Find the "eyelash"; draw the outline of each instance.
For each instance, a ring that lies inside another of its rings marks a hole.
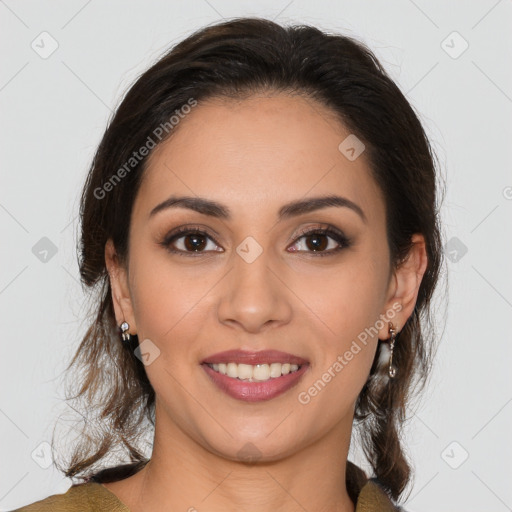
[[[313,228],[307,228],[299,232],[296,237],[294,243],[305,237],[313,235],[327,235],[340,245],[337,248],[326,251],[293,251],[297,253],[305,252],[315,257],[322,257],[334,255],[351,246],[351,240],[345,236],[342,232],[332,227],[317,227]],[[213,237],[201,228],[196,227],[185,226],[176,229],[169,233],[160,244],[162,246],[171,253],[189,257],[197,257],[212,251],[184,251],[180,249],[175,249],[171,248],[171,244],[177,240],[191,234],[200,235],[204,236],[210,239],[217,245],[219,245]]]

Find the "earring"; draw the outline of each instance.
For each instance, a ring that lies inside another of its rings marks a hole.
[[[130,341],[131,337],[130,333],[128,332],[129,328],[129,325],[125,320],[121,325],[120,327],[122,332],[121,331],[121,335],[123,342],[127,342]]]
[[[396,367],[392,365],[394,345],[397,333],[392,323],[390,321],[389,324],[389,332],[390,336],[389,345],[390,353],[388,373],[390,378],[394,378],[396,375]]]

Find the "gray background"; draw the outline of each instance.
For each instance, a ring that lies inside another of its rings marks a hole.
[[[0,278],[1,343],[0,448],[0,509],[6,511],[67,489],[71,483],[52,468],[47,443],[57,416],[63,412],[62,372],[76,348],[84,328],[83,303],[75,255],[78,197],[85,173],[111,113],[131,82],[167,48],[198,28],[223,17],[256,15],[282,22],[305,22],[360,38],[372,48],[418,112],[438,154],[447,184],[447,195],[442,209],[447,247],[449,302],[438,318],[447,317],[430,386],[406,429],[406,441],[417,472],[406,507],[409,512],[512,510],[510,425],[512,417],[511,348],[510,322],[512,310],[511,240],[512,178],[510,170],[512,138],[512,79],[510,66],[512,51],[512,4],[510,0],[469,2],[412,0],[381,1],[256,1],[200,0],[187,2],[63,1],[47,2],[0,0],[0,38],[4,50],[0,75],[1,135],[0,228],[2,232]],[[361,460],[356,448],[351,458]]]

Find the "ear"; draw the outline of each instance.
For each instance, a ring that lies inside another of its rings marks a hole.
[[[381,318],[388,318],[394,325],[398,333],[401,330],[410,316],[411,316],[415,306],[419,290],[428,262],[425,240],[422,234],[414,234],[411,239],[412,245],[407,255],[393,272],[389,283],[388,296],[386,303],[386,310],[382,312]],[[387,320],[384,327],[379,330],[379,338],[384,340],[389,338],[389,328]],[[392,310],[396,313],[393,317],[389,314]]]
[[[106,266],[109,276],[112,293],[112,297],[117,325],[121,325],[125,321],[130,325],[128,332],[135,335],[137,332],[131,297],[129,291],[127,269],[121,265],[112,240],[110,238],[105,245],[105,258]]]

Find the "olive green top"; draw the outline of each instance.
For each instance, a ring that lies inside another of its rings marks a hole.
[[[71,486],[66,493],[53,495],[44,499],[18,509],[12,512],[131,512],[117,497],[100,483],[88,482]],[[368,480],[361,489],[358,495],[355,512],[394,512],[400,509],[395,508],[383,489],[375,482]]]

